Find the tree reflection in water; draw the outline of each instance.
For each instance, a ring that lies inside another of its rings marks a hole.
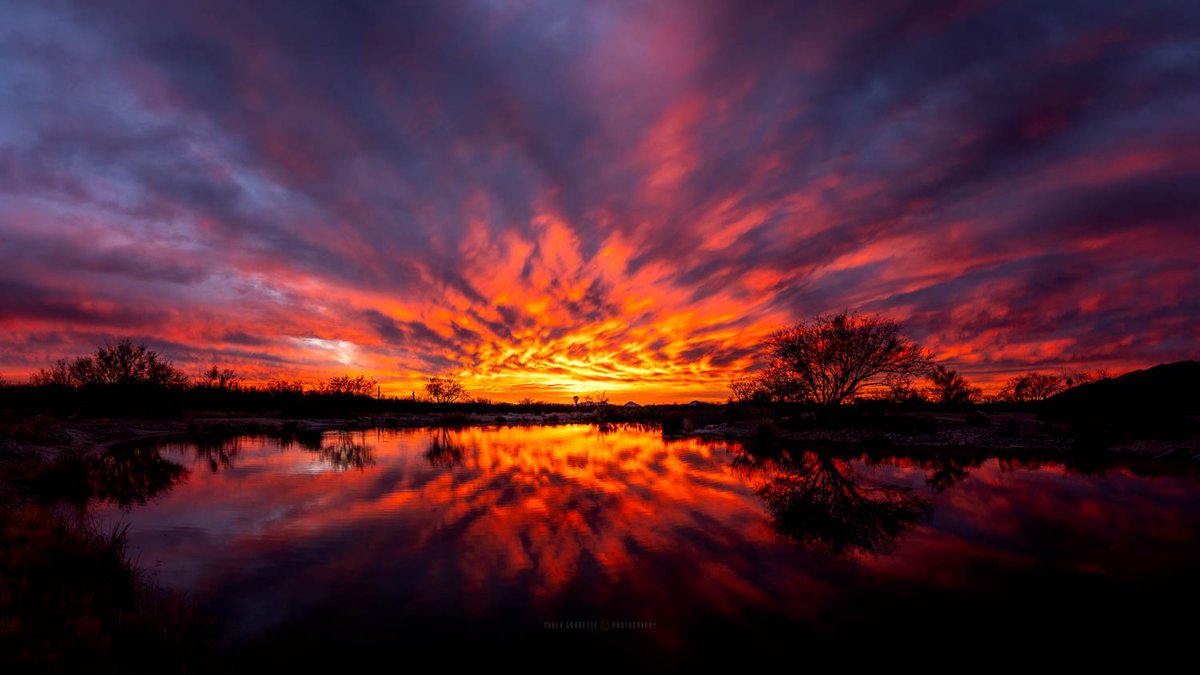
[[[973,469],[977,469],[983,462],[982,458],[946,455],[942,456],[936,456],[922,463],[922,467],[927,471],[926,478],[926,483],[934,492],[941,493],[965,480]]]
[[[88,476],[97,498],[115,503],[126,509],[135,504],[144,504],[151,498],[169,489],[186,477],[188,469],[162,457],[155,444],[143,444],[114,447],[89,459]]]
[[[196,437],[194,449],[196,459],[206,461],[211,472],[215,473],[223,469],[231,469],[241,450],[242,436],[205,435]]]
[[[320,458],[336,471],[346,471],[352,469],[362,470],[366,467],[374,465],[375,461],[372,447],[365,444],[365,433],[344,432],[337,433],[332,443],[322,445],[316,451]]]
[[[461,463],[465,452],[465,447],[458,439],[458,434],[445,428],[432,430],[432,436],[424,455],[429,464],[436,467],[452,467]]]
[[[735,468],[748,477],[764,476],[767,480],[755,491],[766,504],[772,515],[772,525],[777,532],[802,545],[821,547],[839,555],[858,551],[885,552],[892,550],[899,536],[914,526],[926,522],[932,512],[931,501],[913,494],[907,487],[888,484],[866,484],[848,461],[820,452],[791,453],[784,451],[766,456],[746,453],[735,459]]]
[[[318,429],[304,429],[293,426],[286,426],[279,431],[275,435],[283,449],[289,449],[296,445],[306,450],[316,452],[321,451],[324,433]]]

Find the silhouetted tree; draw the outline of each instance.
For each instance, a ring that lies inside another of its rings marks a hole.
[[[729,386],[733,393],[732,401],[743,403],[759,403],[772,401],[772,393],[766,385],[763,379],[757,375],[746,375],[731,379]]]
[[[601,392],[597,394],[591,394],[584,396],[582,402],[584,406],[591,407],[601,407],[609,405],[609,400],[606,392]]]
[[[452,403],[466,398],[467,392],[458,376],[451,374],[430,377],[428,383],[424,385],[425,390],[431,400],[436,403]]]
[[[228,368],[220,368],[215,364],[201,373],[197,383],[201,386],[216,389],[224,391],[237,388],[237,384],[240,379],[240,377],[234,369]]]
[[[285,395],[302,394],[304,390],[303,382],[297,380],[293,381],[278,379],[272,379],[263,384],[263,390],[271,394],[278,395]]]
[[[928,375],[932,385],[932,397],[935,402],[947,405],[965,405],[978,400],[982,397],[982,390],[969,385],[967,381],[953,369],[949,369],[941,365],[935,365]]]
[[[1031,372],[1024,375],[1014,377],[1009,379],[1001,390],[999,398],[1006,401],[1017,402],[1043,401],[1064,389],[1063,379],[1056,375],[1049,375],[1036,372]]]
[[[72,383],[70,373],[70,365],[65,359],[57,359],[50,368],[41,369],[30,377],[30,384],[36,386],[70,386]]]
[[[1111,378],[1110,372],[1105,369],[1100,369],[1095,371],[1079,371],[1063,375],[1062,380],[1065,388],[1069,389],[1080,385]]]
[[[320,383],[319,388],[320,393],[330,395],[371,397],[376,394],[377,383],[374,379],[361,375],[352,377],[347,375],[334,377]]]
[[[885,395],[886,400],[896,403],[907,404],[922,402],[926,399],[923,392],[913,384],[913,380],[909,377],[903,376],[885,379],[884,384],[887,388]]]
[[[63,359],[57,360],[51,368],[41,370],[31,378],[31,384],[38,385],[92,386],[99,385],[149,385],[167,387],[184,386],[188,380],[182,372],[174,367],[170,361],[142,344],[134,345],[130,339],[124,339],[114,346],[101,347],[92,355],[77,357],[69,362]]]
[[[888,377],[922,375],[930,366],[929,359],[920,348],[902,336],[897,322],[880,317],[841,313],[834,315],[821,315],[811,322],[801,322],[773,334],[767,341],[772,363],[758,375],[761,385],[775,401],[807,401],[830,405],[840,404],[854,398],[863,387],[878,383]]]

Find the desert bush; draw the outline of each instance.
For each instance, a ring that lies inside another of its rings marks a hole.
[[[744,401],[767,400],[781,402],[810,402],[828,405],[841,404],[855,399],[864,388],[880,385],[888,378],[922,375],[928,371],[930,363],[926,353],[902,335],[898,323],[882,317],[841,313],[833,315],[820,315],[810,322],[801,322],[772,334],[766,344],[771,361],[767,368],[751,379],[739,378],[732,383],[736,400]]]

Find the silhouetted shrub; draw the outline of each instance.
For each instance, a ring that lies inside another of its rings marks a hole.
[[[1048,375],[1035,372],[1031,372],[1021,376],[1014,377],[1007,381],[999,395],[1000,400],[1021,403],[1019,402],[1042,401],[1065,389],[1063,379],[1056,375]]]
[[[337,376],[321,383],[318,388],[319,392],[327,395],[350,396],[372,397],[376,395],[378,385],[376,380],[362,375],[352,377],[345,374],[345,376]]]
[[[436,403],[451,403],[463,400],[467,397],[467,391],[458,376],[451,374],[431,377],[424,387],[430,400]]]
[[[768,384],[768,380],[758,375],[746,375],[731,379],[729,386],[732,392],[732,401],[739,403],[767,403],[773,399],[773,394]]]
[[[126,555],[127,526],[104,531],[85,521],[66,520],[47,507],[25,505],[0,508],[0,575],[0,642],[3,646],[4,660],[16,672],[202,672],[203,637],[189,607],[178,598],[144,583]]]
[[[148,385],[162,387],[179,387],[187,384],[188,378],[169,361],[143,344],[134,345],[130,339],[124,339],[114,346],[101,347],[92,355],[77,357],[68,362],[64,359],[60,359],[48,369],[42,369],[31,378],[31,383],[38,386],[56,385],[67,386],[114,386]]]
[[[280,379],[273,379],[267,381],[262,388],[267,393],[278,396],[303,394],[304,390],[303,383],[297,380],[292,381]]]
[[[924,393],[914,385],[912,379],[908,377],[900,377],[888,380],[885,384],[887,388],[883,396],[883,400],[907,407],[911,407],[925,402]]]
[[[209,368],[201,372],[197,380],[197,385],[203,387],[224,391],[237,388],[240,377],[234,369],[228,368],[220,368],[214,364]]]
[[[661,424],[662,432],[663,436],[677,436],[683,433],[684,420],[683,416],[677,413],[670,413],[663,417]]]
[[[821,315],[811,322],[801,322],[772,334],[768,341],[771,364],[752,380],[738,379],[732,383],[736,399],[752,401],[763,399],[781,402],[810,402],[829,405],[841,404],[854,399],[863,388],[882,383],[882,379],[925,374],[930,366],[929,358],[919,347],[901,335],[897,322],[880,317],[841,313],[834,315]]]
[[[976,387],[971,387],[965,379],[954,370],[945,367],[937,364],[930,373],[929,378],[932,384],[932,399],[939,404],[950,406],[962,406],[977,402],[982,398],[982,390]]]

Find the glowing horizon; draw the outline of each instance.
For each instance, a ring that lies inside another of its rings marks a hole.
[[[322,3],[158,3],[124,0],[112,4],[15,2],[0,32],[0,375],[16,382],[61,357],[83,354],[124,337],[148,344],[192,375],[211,363],[236,368],[249,382],[366,373],[388,394],[406,397],[432,375],[458,373],[473,397],[559,401],[606,392],[612,403],[724,400],[730,378],[759,365],[761,338],[790,322],[840,310],[880,313],[902,323],[905,334],[991,393],[1008,377],[1028,371],[1129,370],[1199,356],[1200,279],[1197,186],[1200,180],[1200,8],[1102,2],[1078,8],[956,2],[840,4],[666,2],[626,6],[606,2],[426,3],[365,10]]]

